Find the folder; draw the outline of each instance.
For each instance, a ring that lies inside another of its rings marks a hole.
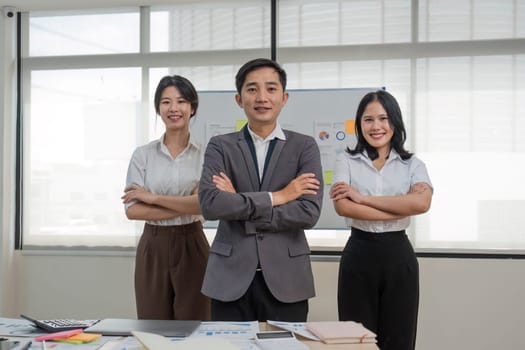
[[[350,343],[376,343],[376,334],[365,327],[360,323],[349,321],[320,321],[318,322],[307,322],[305,326],[308,330],[318,337],[323,342],[327,344]]]

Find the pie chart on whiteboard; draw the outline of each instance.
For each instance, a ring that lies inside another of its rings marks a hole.
[[[320,132],[319,133],[319,139],[323,141],[329,139],[330,135],[326,131],[322,131]]]

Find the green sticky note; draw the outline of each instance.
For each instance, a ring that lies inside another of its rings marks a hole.
[[[247,122],[247,120],[243,119],[245,120],[237,120],[235,125],[235,129],[236,131],[240,131],[245,125]]]
[[[327,185],[331,185],[332,183],[333,175],[333,171],[331,170],[325,170],[324,173],[324,184]]]

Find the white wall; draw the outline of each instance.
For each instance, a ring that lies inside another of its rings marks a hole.
[[[418,350],[467,349],[485,350],[504,349],[525,349],[525,338],[521,333],[525,328],[525,279],[523,275],[525,260],[420,258],[421,292],[417,346]],[[134,256],[57,256],[17,252],[15,262],[17,272],[15,281],[17,297],[12,315],[2,315],[16,317],[20,312],[42,318],[57,317],[94,318],[114,317],[135,318],[133,283]],[[316,260],[313,264],[316,284],[317,296],[311,300],[309,319],[314,320],[332,320],[337,318],[336,296],[338,261],[320,262]]]
[[[15,38],[12,34],[15,29],[15,21],[0,14],[0,137],[0,265],[0,315],[4,312],[15,291],[9,283],[14,272],[11,265],[11,257],[13,253],[13,215],[14,205],[13,194],[14,168],[13,164],[14,154],[14,146],[11,141],[14,134],[15,92],[11,89],[14,84],[14,72],[16,68],[15,59]]]
[[[4,18],[0,18],[0,50],[4,51],[6,36],[6,31],[4,27],[5,23],[3,19]],[[5,55],[0,55],[0,82],[4,81],[5,77],[5,62]],[[0,106],[4,106],[4,84],[0,84]],[[2,235],[0,232],[0,263],[2,263],[3,249],[3,242]],[[0,198],[4,197],[3,196],[3,176],[0,171]],[[0,165],[3,164],[3,152],[4,148],[3,141],[0,145]],[[3,202],[4,201],[0,200],[0,224],[3,222]],[[4,276],[3,268],[0,268],[0,287]],[[2,311],[1,306],[1,302],[3,299],[3,295],[2,288],[0,288],[0,314]],[[0,122],[0,135],[3,135],[3,125],[5,124]],[[2,116],[5,114],[4,108],[0,108],[0,112]],[[0,225],[0,229],[3,227]],[[0,231],[3,232],[3,229]]]

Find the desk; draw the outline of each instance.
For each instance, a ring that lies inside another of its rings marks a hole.
[[[297,335],[298,339],[309,346],[310,350],[340,350],[344,349],[349,350],[379,350],[376,344],[334,344],[328,345],[321,342],[309,340]],[[1,332],[2,324],[5,332],[3,336],[11,338],[19,338],[13,333],[13,329],[17,329],[29,331],[33,328],[28,321],[19,319],[9,319],[0,317],[0,334]],[[80,345],[61,343],[54,343],[53,345],[55,349],[66,350],[96,350],[108,340],[117,338],[119,337],[102,337],[105,338],[91,343]],[[258,324],[261,331],[280,330],[279,328],[273,326],[263,322]],[[42,345],[38,342],[34,342],[30,349],[42,350]],[[31,339],[31,337],[25,337],[19,339]]]
[[[376,344],[324,344],[324,343],[307,339],[297,335],[298,340],[302,341],[304,343],[309,346],[310,350],[338,350],[342,349],[351,350],[379,350]],[[264,322],[259,325],[261,331],[268,331],[281,330],[278,328],[267,324]]]

